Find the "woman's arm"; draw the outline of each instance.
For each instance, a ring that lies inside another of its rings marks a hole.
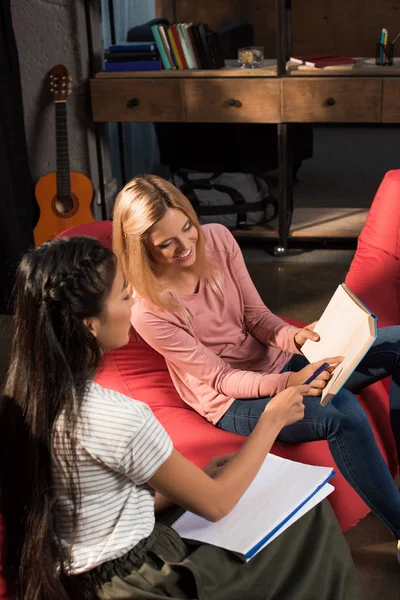
[[[185,458],[174,449],[170,456],[159,468],[147,483],[154,489],[177,504],[211,521],[217,521],[225,516],[232,510],[249,486],[257,474],[282,427],[302,419],[304,414],[303,396],[309,392],[307,385],[285,390],[270,401],[251,435],[234,457],[212,478]]]
[[[238,398],[251,398],[272,396],[285,389],[289,373],[275,374],[267,374],[235,369],[228,364],[221,358],[201,343],[194,335],[187,326],[180,322],[176,316],[166,311],[158,313],[143,309],[139,306],[134,307],[132,313],[132,324],[141,337],[152,347],[166,358],[173,365],[181,371],[190,375],[201,381],[219,393],[229,397]]]
[[[294,354],[300,352],[294,338],[300,329],[288,324],[269,310],[262,300],[249,274],[241,251],[233,235],[224,227],[225,245],[228,253],[226,258],[231,261],[231,271],[236,278],[240,287],[242,293],[244,305],[244,320],[246,327],[253,337],[262,343],[276,347]]]
[[[213,457],[203,470],[209,477],[215,478],[217,475],[228,463],[234,457],[236,453],[231,453],[231,454]],[[155,492],[155,496],[154,500],[155,504],[155,512],[159,513],[173,506],[177,506],[173,501],[159,493],[160,492]]]

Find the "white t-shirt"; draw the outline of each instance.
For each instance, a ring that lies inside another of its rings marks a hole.
[[[90,382],[82,406],[80,419],[77,428],[77,466],[80,482],[81,504],[78,510],[78,526],[72,546],[72,567],[69,572],[75,574],[89,570],[106,561],[122,556],[152,532],[155,523],[154,508],[154,492],[145,484],[170,455],[173,447],[168,435],[146,404]],[[63,475],[65,463],[61,444],[56,434],[54,442],[55,453],[58,458],[53,467],[53,477],[60,505],[58,517],[62,541],[66,546],[70,547],[72,530],[71,507],[67,496]],[[60,417],[56,431],[62,431],[63,421]]]

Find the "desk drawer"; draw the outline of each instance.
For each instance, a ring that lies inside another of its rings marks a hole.
[[[324,79],[315,77],[304,79],[290,77],[282,80],[282,122],[352,122],[373,123],[380,122],[381,114],[381,79],[361,78],[334,78]]]
[[[240,122],[253,123],[276,123],[280,121],[280,83],[278,79],[258,78],[246,78],[232,77],[232,78],[188,79],[184,79],[184,91],[186,114],[186,121],[191,122],[231,122],[236,123]]]
[[[400,123],[400,79],[396,77],[397,78],[387,78],[383,80],[382,114],[382,123]]]
[[[183,104],[181,90],[181,81],[176,79],[165,79],[159,78],[152,80],[146,80],[138,78],[114,79],[98,79],[90,80],[93,117],[94,122],[120,121],[125,122],[132,121],[136,122],[143,121],[147,122],[160,121],[182,121],[184,117]]]

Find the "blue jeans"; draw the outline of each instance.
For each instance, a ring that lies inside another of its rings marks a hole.
[[[388,376],[392,376],[390,391],[390,408],[391,422],[399,454],[400,442],[400,327],[386,327],[378,330],[377,339],[357,368],[331,402],[325,408],[320,405],[319,398],[311,397],[304,397],[305,413],[304,419],[283,428],[277,438],[279,442],[292,444],[320,440],[327,440],[332,455],[337,466],[349,483],[371,509],[388,527],[396,539],[400,539],[400,495],[377,445],[366,415],[354,394],[359,392],[365,387]],[[271,398],[259,398],[257,399],[236,399],[217,424],[219,428],[242,435],[249,436]],[[309,362],[301,355],[293,355],[282,371],[299,371]]]

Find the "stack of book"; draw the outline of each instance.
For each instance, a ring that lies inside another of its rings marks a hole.
[[[207,24],[180,23],[168,26],[162,25],[153,25],[151,28],[164,69],[219,69],[225,66],[218,35],[216,32],[211,31]]]
[[[111,45],[105,53],[105,70],[109,72],[132,71],[146,71],[161,70],[161,65],[160,56],[155,42],[153,40],[146,42],[130,42]]]

